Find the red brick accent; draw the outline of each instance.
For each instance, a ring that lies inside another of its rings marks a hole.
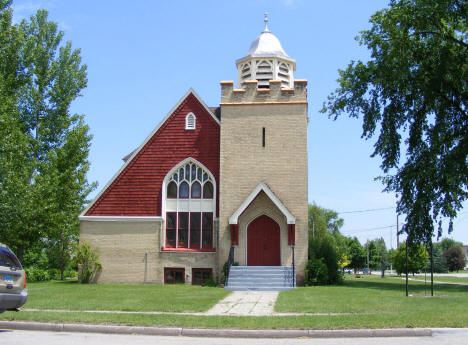
[[[191,157],[197,160],[207,167],[215,177],[217,186],[217,211],[219,202],[219,168],[220,146],[220,129],[218,124],[194,95],[190,93],[133,159],[86,213],[87,216],[161,216],[162,188],[163,179],[172,168],[186,158]],[[192,111],[196,116],[196,130],[185,130],[185,116]]]
[[[231,243],[231,245],[237,245],[239,244],[238,235],[238,224],[230,224]]]
[[[288,245],[295,245],[295,224],[288,224]]]

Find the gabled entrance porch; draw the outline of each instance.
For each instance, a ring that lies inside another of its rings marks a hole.
[[[260,183],[232,215],[229,219],[231,234],[231,248],[228,261],[229,271],[226,288],[233,290],[268,290],[289,289],[295,287],[294,246],[295,234],[295,218],[265,183]]]

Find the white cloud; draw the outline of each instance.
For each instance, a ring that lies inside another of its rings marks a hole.
[[[291,8],[294,8],[303,3],[303,0],[281,0],[284,6]]]
[[[13,22],[18,23],[22,20],[29,17],[34,14],[40,9],[45,9],[49,10],[55,6],[55,0],[40,0],[38,1],[30,1],[20,2],[18,5],[15,1],[12,5],[13,11]]]

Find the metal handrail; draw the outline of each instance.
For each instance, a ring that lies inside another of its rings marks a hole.
[[[227,286],[228,285],[228,281],[230,273],[230,269],[231,267],[234,263],[234,248],[232,245],[230,248],[227,264],[227,269],[226,280],[225,285]]]
[[[296,286],[296,282],[295,277],[296,277],[295,270],[295,249],[294,245],[291,246],[292,250],[292,264],[293,272],[292,283],[292,287],[294,287]]]

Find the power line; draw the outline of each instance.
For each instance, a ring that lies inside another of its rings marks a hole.
[[[388,207],[384,208],[369,209],[363,210],[356,210],[352,211],[338,212],[338,214],[344,214],[357,213],[361,213],[377,211],[392,209],[395,209],[395,207]]]
[[[345,233],[349,234],[365,232],[379,230],[385,229],[392,228],[396,227],[396,223],[395,225],[386,226],[373,228],[362,229],[344,230],[343,233]]]

